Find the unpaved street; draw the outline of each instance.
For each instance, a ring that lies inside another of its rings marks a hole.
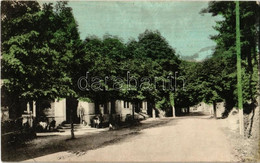
[[[77,150],[79,152],[64,151],[51,154],[32,159],[29,161],[103,161],[169,161],[234,161],[235,159],[232,153],[232,148],[221,129],[221,120],[212,119],[208,116],[189,116],[172,119],[168,123],[161,125],[147,128],[139,130],[123,139],[114,142],[93,150],[84,150],[84,146]]]

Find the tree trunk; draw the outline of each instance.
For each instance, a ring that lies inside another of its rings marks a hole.
[[[175,112],[175,106],[172,106],[172,117],[176,117]]]
[[[108,114],[108,105],[107,107],[108,103],[106,100],[103,105],[104,107],[104,114]]]
[[[109,115],[109,123],[110,125],[114,125],[114,119],[113,114],[115,114],[116,113],[115,108],[115,101],[113,98],[111,101],[111,105]]]
[[[176,117],[175,110],[174,96],[174,94],[170,92],[169,96],[171,107],[172,105],[172,117]]]
[[[217,118],[216,107],[216,101],[213,101],[213,106],[214,118]]]
[[[153,103],[152,108],[152,117],[155,118],[156,118],[156,112],[155,107],[155,103]]]
[[[75,138],[74,131],[74,118],[75,114],[74,110],[75,112],[77,108],[75,99],[73,97],[69,97],[68,99],[67,97],[67,106],[69,110],[70,114],[70,118],[71,130],[71,139],[74,139]]]
[[[155,120],[156,117],[156,113],[155,108],[153,108],[152,113],[154,115],[152,115]]]
[[[153,108],[152,103],[153,102],[149,101],[147,103],[147,113],[151,118],[152,116],[152,110]]]
[[[111,108],[110,113],[111,115],[116,113],[115,108],[115,100],[111,100]]]
[[[132,105],[132,118],[134,121],[135,117],[134,119],[135,107],[135,102],[133,102]]]
[[[74,128],[73,115],[73,109],[71,106],[71,113],[70,117],[71,129],[71,139],[74,139],[75,137],[74,132]]]
[[[95,109],[95,114],[100,114],[99,104],[98,100],[95,100],[94,103],[95,107],[94,105]]]

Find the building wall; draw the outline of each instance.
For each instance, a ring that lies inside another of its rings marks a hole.
[[[141,112],[147,114],[147,107],[148,109],[147,101],[143,101],[142,104]]]
[[[37,101],[36,108],[36,113],[34,113],[39,122],[41,121],[49,123],[53,120],[57,121],[56,122],[56,127],[64,121],[66,121],[66,99],[61,99],[63,100],[47,101],[48,100],[41,101]]]
[[[29,108],[31,116],[35,116],[39,123],[41,121],[49,123],[53,120],[57,121],[56,122],[56,126],[60,125],[62,122],[66,121],[66,99],[60,99],[62,100],[49,101],[45,100],[34,102],[32,104],[34,108],[34,109]],[[91,120],[96,116],[95,111],[95,105],[96,104],[87,102],[81,101],[79,101],[78,105],[78,109],[83,108],[83,119],[86,123],[87,125],[91,125]],[[121,121],[125,121],[126,117],[133,114],[132,113],[133,106],[129,101],[128,107],[124,108],[124,101],[122,100],[116,100],[115,103],[115,114],[113,114],[113,118],[119,115]],[[104,115],[104,121],[108,122],[109,118],[109,114],[111,111],[111,102],[106,103],[108,112],[105,115],[104,109],[105,108],[100,105],[100,110]],[[5,120],[9,119],[9,109],[3,108],[2,106],[1,115],[1,120]],[[142,102],[141,107],[141,112],[143,113],[147,113],[147,102]],[[26,105],[26,102],[24,106],[24,110],[28,112],[28,102]],[[78,114],[79,117],[79,110],[77,110]],[[24,120],[28,120],[25,117]],[[27,116],[27,112],[25,116]]]
[[[225,103],[223,102],[219,102],[221,103],[217,103],[216,108],[216,114],[218,118],[221,118],[222,116],[222,114],[225,110]]]
[[[61,124],[64,121],[66,121],[66,99],[63,99],[63,100],[52,102],[50,107],[48,111],[48,116],[53,117],[55,118],[56,124],[57,125]],[[78,104],[77,113],[78,117],[82,117],[82,119],[86,125],[90,125],[92,119],[98,114],[95,114],[95,105],[96,104],[87,102],[81,101],[79,101]],[[132,103],[128,102],[128,107],[124,108],[124,101],[122,100],[116,100],[115,103],[115,111],[116,113],[112,116],[120,115],[120,119],[121,121],[125,121],[127,117],[128,116],[132,116],[132,111],[133,107]],[[103,121],[108,123],[109,119],[109,114],[111,111],[111,102],[106,103],[108,112],[106,114],[104,111],[104,104],[103,106],[101,105],[99,106],[100,112],[103,116]],[[141,107],[141,112],[143,113],[147,113],[147,102],[142,102]]]
[[[121,118],[121,121],[125,121],[127,116],[132,115],[132,111],[133,107],[132,103],[128,102],[128,106],[124,107],[124,102],[126,102],[122,100],[118,100],[118,104],[119,103],[117,110],[119,111],[116,113],[119,113]]]
[[[205,103],[203,102],[200,103],[194,106],[190,107],[190,112],[202,112],[210,114],[213,114],[213,106]]]
[[[95,115],[95,105],[96,104],[87,102],[81,101],[79,101],[78,105],[78,109],[83,108],[84,112],[83,110],[84,113],[83,120],[87,123],[85,124],[90,125],[91,121]]]
[[[56,125],[58,125],[62,123],[64,121],[66,121],[66,99],[61,99],[63,100],[56,100],[53,102],[54,114],[55,119],[56,123]]]
[[[128,105],[128,106],[125,107],[124,104],[125,101],[121,100],[117,100],[116,103],[116,114],[119,114],[121,118],[121,121],[125,121],[127,117],[128,116],[132,116],[133,106],[133,105],[130,101]],[[145,101],[144,100],[140,106],[141,108],[140,107],[140,112],[144,114],[147,114],[147,102]],[[136,113],[135,112],[135,117],[138,118],[143,118],[143,116],[139,115]]]
[[[193,112],[203,112],[207,114],[213,115],[214,113],[213,109],[213,105],[211,104],[207,104],[203,102],[202,102],[197,105],[190,107],[190,111]],[[224,102],[218,102],[220,103],[216,103],[216,115],[218,118],[222,117],[222,114],[225,110]]]

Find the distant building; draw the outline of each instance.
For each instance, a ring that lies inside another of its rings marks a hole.
[[[104,119],[102,119],[108,123],[109,117],[111,114],[115,120],[117,118],[115,117],[120,117],[120,121],[124,122],[130,116],[132,116],[133,110],[134,108],[132,103],[127,101],[120,100],[116,100],[113,107],[111,102],[109,102],[106,104],[99,105],[98,109],[99,109],[98,113],[96,112],[95,105],[94,103],[90,103],[81,101],[79,101],[78,106],[78,117],[82,117],[83,120],[88,124],[90,124],[92,119],[97,115],[100,114],[102,114]],[[138,119],[147,117],[147,103],[148,102],[144,101],[137,104],[138,106],[135,107],[135,118]],[[80,115],[81,112],[84,115]],[[113,111],[112,107],[113,108],[115,109]]]

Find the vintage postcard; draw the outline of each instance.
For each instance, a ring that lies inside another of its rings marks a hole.
[[[1,162],[153,162],[260,162],[259,116],[260,90],[260,44],[259,40],[260,20],[260,1],[222,1],[126,0],[99,0],[41,1],[7,0],[1,2],[1,156]]]

